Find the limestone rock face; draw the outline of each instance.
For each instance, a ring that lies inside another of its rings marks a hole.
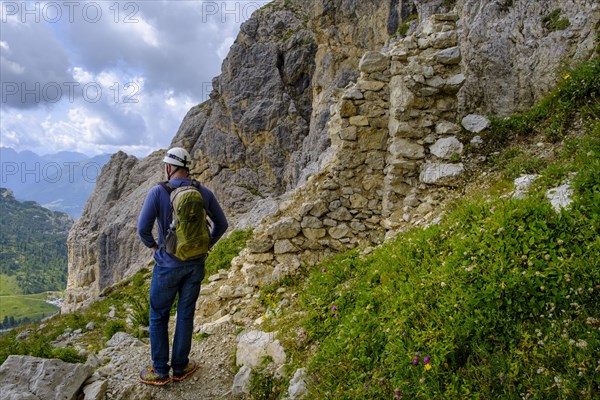
[[[236,365],[240,366],[245,365],[252,367],[258,367],[262,361],[263,357],[270,356],[277,365],[283,365],[286,360],[286,355],[279,341],[275,337],[275,333],[268,333],[260,331],[244,331],[237,336],[238,345],[236,355]]]
[[[484,0],[458,0],[455,8],[460,18],[458,23],[461,28],[460,41],[466,80],[459,97],[461,109],[465,111],[503,116],[526,109],[549,90],[559,79],[558,71],[564,59],[574,63],[587,60],[594,51],[594,42],[599,28],[600,4],[593,0],[541,0],[537,1],[513,0],[488,1]],[[561,30],[555,30],[543,24],[543,18],[556,9],[561,9],[560,17],[569,19],[569,26]]]
[[[62,311],[67,312],[86,305],[95,300],[102,290],[119,282],[137,271],[151,260],[151,252],[141,242],[136,234],[137,219],[145,197],[149,189],[163,178],[160,166],[163,152],[154,153],[141,161],[120,151],[114,155],[104,167],[97,181],[95,190],[86,204],[82,215],[76,222],[70,232],[67,244],[69,256],[67,286]]]
[[[213,89],[209,101],[190,110],[184,119],[172,145],[180,145],[192,150],[193,156],[200,161],[192,168],[202,181],[209,182],[227,210],[236,214],[250,210],[260,199],[280,195],[293,188],[319,169],[320,159],[330,144],[327,129],[332,91],[343,87],[358,76],[358,63],[366,49],[382,46],[389,34],[387,24],[389,14],[398,14],[399,5],[365,3],[358,0],[337,0],[329,2],[276,1],[253,14],[251,18],[242,25],[238,36],[223,64],[221,75],[213,80]],[[381,68],[373,58],[370,68]]]
[[[80,388],[93,371],[91,367],[81,364],[71,364],[55,359],[44,359],[28,356],[20,356],[10,355],[0,367],[0,398],[17,400],[21,399],[33,400],[54,399],[75,400]]]

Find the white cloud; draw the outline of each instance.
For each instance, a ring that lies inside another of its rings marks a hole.
[[[92,81],[93,80],[92,75],[91,73],[87,71],[82,67],[74,67],[70,70],[75,80],[80,83],[84,83],[84,84]]]
[[[25,72],[25,68],[21,65],[17,63],[7,59],[3,56],[0,56],[0,69],[4,70],[5,71],[7,70],[11,72],[16,75],[21,75]]]
[[[220,59],[224,59],[227,55],[229,51],[235,40],[235,38],[233,37],[228,37],[224,39],[224,40],[221,44],[217,50],[217,54]]]
[[[140,41],[151,47],[160,47],[159,36],[157,29],[142,17],[138,15],[134,18],[136,22],[128,23],[118,23],[113,25],[118,32],[123,35],[128,35],[132,39]]]
[[[23,23],[17,18],[9,16],[8,23],[2,25],[1,62],[4,80],[32,85],[38,81],[42,86],[47,82],[56,83],[65,90],[65,82],[78,82],[75,98],[67,100],[66,89],[61,102],[49,103],[44,99],[33,101],[30,95],[25,103],[16,95],[0,109],[0,144],[20,150],[32,150],[42,154],[64,150],[80,151],[91,155],[122,150],[140,157],[169,145],[187,111],[206,98],[212,78],[219,73],[221,61],[227,54],[241,23],[250,13],[243,3],[227,4],[225,10],[212,10],[203,1],[154,2],[133,2],[134,8],[125,8],[128,3],[118,2],[120,13],[115,21],[114,2],[94,3],[102,7],[102,19],[95,23],[80,19],[81,7],[76,10],[75,21],[67,21],[66,9],[61,23]],[[101,97],[94,102],[82,92],[82,86],[91,83],[97,84],[101,91]],[[125,23],[126,16],[133,18],[134,23]],[[235,7],[239,8],[237,16],[230,13]],[[224,2],[209,2],[219,8]],[[252,2],[263,5],[267,1]]]

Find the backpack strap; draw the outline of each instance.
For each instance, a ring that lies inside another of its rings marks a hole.
[[[175,188],[171,185],[169,181],[164,181],[159,183],[159,185],[170,195]]]
[[[194,179],[192,179],[191,184],[193,186],[199,190],[200,190],[201,185],[200,182]]]

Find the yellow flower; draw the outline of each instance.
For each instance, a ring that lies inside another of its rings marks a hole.
[[[425,364],[424,367],[425,371],[429,371],[432,367],[431,364]]]
[[[563,79],[567,80],[568,78],[569,80],[570,76],[568,73],[567,75],[563,76]]]

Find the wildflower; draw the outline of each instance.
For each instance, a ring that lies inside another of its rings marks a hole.
[[[563,75],[563,79],[566,80],[570,78],[570,75],[568,74],[567,73],[564,77]]]
[[[543,373],[545,369],[542,367],[541,367],[537,369],[537,374],[541,374]]]
[[[425,382],[425,378],[421,378],[419,381],[419,383],[423,384]]]
[[[399,399],[403,396],[402,395],[400,390],[396,390],[395,393],[395,398]]]
[[[577,341],[576,346],[580,348],[586,348],[587,346],[587,342],[584,340],[581,339]]]
[[[429,357],[424,357],[423,361],[425,364],[429,363],[430,359],[429,361]]]
[[[336,311],[337,309],[337,308],[335,305],[331,307],[331,311]]]
[[[415,358],[413,361],[413,365],[418,365],[419,361],[419,359],[420,358],[416,357]]]
[[[338,314],[337,313],[333,315],[334,318],[338,318]]]
[[[322,273],[326,273],[327,272],[326,268],[323,268],[322,271]]]
[[[426,372],[427,371],[428,371],[432,368],[431,364],[425,364],[424,368]]]
[[[446,283],[444,282],[442,282],[440,283],[441,287],[445,287],[446,285]]]

